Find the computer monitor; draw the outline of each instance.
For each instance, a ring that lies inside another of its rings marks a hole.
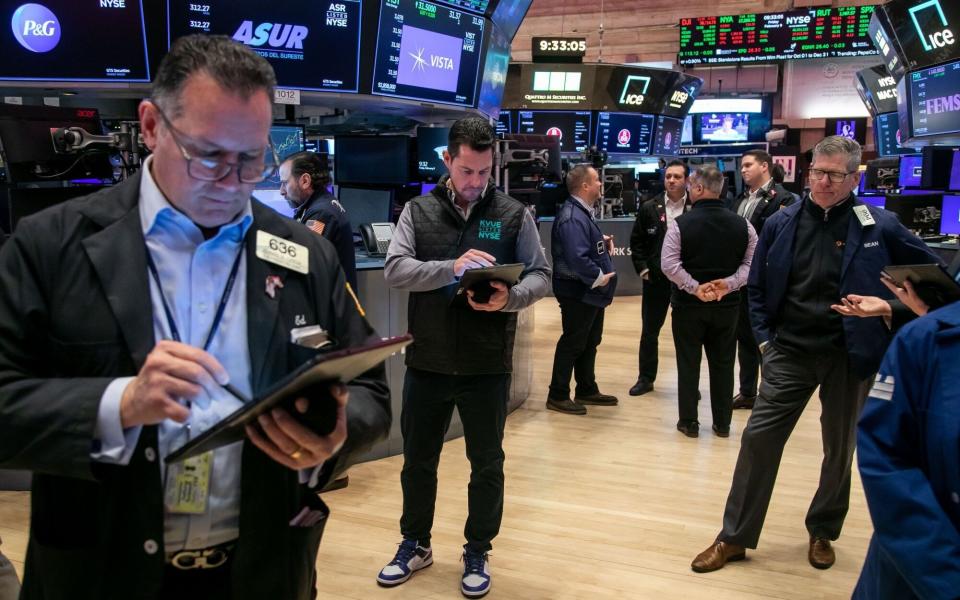
[[[952,194],[946,194],[943,196],[940,228],[940,233],[944,235],[960,235],[960,195]]]
[[[519,111],[519,117],[518,134],[554,136],[560,140],[561,152],[567,153],[582,152],[591,142],[590,136],[592,124],[592,113],[588,111]]]
[[[390,222],[392,218],[394,191],[381,189],[368,189],[339,186],[339,201],[345,210],[353,231],[357,231],[362,224],[384,222]]]
[[[922,180],[922,155],[915,154],[903,155],[900,157],[899,188],[917,188],[921,186]]]
[[[423,181],[437,181],[447,170],[443,158],[443,153],[447,148],[450,128],[442,127],[417,127],[417,140],[418,174]]]
[[[405,185],[411,181],[410,159],[411,155],[411,138],[407,136],[337,136],[335,140],[337,152],[335,156],[335,177],[338,185]]]
[[[886,195],[885,209],[895,213],[903,225],[907,228],[922,234],[938,234],[940,231],[943,194],[939,193],[919,193],[915,194],[890,194]]]
[[[830,118],[826,119],[825,134],[828,136],[839,136],[854,140],[863,145],[866,140],[866,118],[860,117],[844,117],[842,118]]]
[[[863,196],[858,196],[858,199],[864,203],[881,209],[885,208],[886,195],[865,195]]]
[[[509,185],[511,190],[518,189],[537,189],[542,181],[561,181],[562,164],[560,148],[560,140],[557,136],[541,135],[510,134],[503,138],[509,142],[509,153],[519,161],[532,157],[531,153],[547,152],[545,165],[540,162],[518,162],[509,166]]]
[[[960,191],[960,151],[955,150],[953,154],[949,184],[949,189],[953,191]]]
[[[708,113],[701,115],[701,140],[708,142],[730,142],[749,141],[749,125],[750,115],[743,113]]]
[[[303,125],[295,125],[281,124],[271,126],[269,135],[274,148],[281,162],[293,154],[306,150],[306,140]],[[281,183],[278,170],[270,177],[256,185],[257,190],[279,190]]]

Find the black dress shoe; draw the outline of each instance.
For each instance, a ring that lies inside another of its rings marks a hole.
[[[586,407],[579,403],[568,398],[552,398],[548,397],[546,404],[547,409],[548,409],[568,414],[581,415],[585,415],[587,411]]]
[[[730,434],[730,430],[729,426],[724,427],[720,427],[715,424],[711,426],[714,432],[718,437],[727,438]]]
[[[757,398],[757,395],[752,396],[746,396],[742,394],[738,394],[733,398],[732,407],[734,409],[752,409]]]
[[[630,396],[638,396],[653,391],[654,387],[652,382],[642,377],[638,379],[635,385],[630,388],[629,393]]]
[[[680,420],[677,424],[677,430],[681,432],[688,437],[693,438],[697,438],[699,435],[699,423],[696,421],[688,421]]]
[[[576,396],[574,401],[580,404],[585,405],[614,406],[618,405],[618,400],[615,396],[603,394],[598,392],[587,396]]]

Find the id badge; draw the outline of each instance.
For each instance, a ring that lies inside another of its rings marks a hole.
[[[209,492],[209,487],[213,458],[213,452],[209,451],[201,455],[170,465],[169,482],[166,491],[165,505],[169,511],[176,514],[202,514],[206,511]]]

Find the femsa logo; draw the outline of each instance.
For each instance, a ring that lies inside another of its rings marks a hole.
[[[53,49],[58,45],[61,35],[60,24],[55,14],[43,5],[32,3],[21,5],[13,14],[11,25],[15,38],[25,48],[36,53],[44,53]]]
[[[619,103],[623,105],[639,106],[643,104],[644,100],[650,81],[650,77],[646,76],[630,75],[625,80]]]
[[[233,39],[246,45],[254,47],[260,47],[267,43],[270,47],[302,50],[304,41],[310,30],[305,26],[274,23],[263,23],[254,27],[253,21],[243,21],[234,35]]]
[[[915,28],[924,48],[928,52],[951,45],[955,44],[955,35],[948,27],[948,23],[939,0],[928,0],[912,7],[908,11]],[[931,33],[924,30],[918,18],[918,13],[938,30]],[[936,11],[932,15],[928,12],[923,16],[924,11]],[[936,25],[938,20],[940,25]],[[944,28],[939,31],[939,27]]]

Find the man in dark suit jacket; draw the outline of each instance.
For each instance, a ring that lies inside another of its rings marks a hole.
[[[759,237],[767,219],[783,208],[795,202],[795,196],[773,180],[771,169],[774,164],[772,158],[767,152],[760,150],[752,150],[743,154],[741,161],[741,174],[744,184],[744,191],[729,207],[735,212],[749,221]],[[756,398],[761,356],[750,325],[748,298],[744,295],[741,299],[737,330],[737,347],[739,367],[739,393],[733,398],[733,408],[752,408]]]
[[[352,228],[344,208],[334,196],[327,191],[330,181],[328,169],[317,154],[310,152],[300,152],[285,158],[279,169],[281,184],[280,192],[294,211],[294,219],[322,236],[335,246],[347,279],[354,291],[357,289],[356,266]]]
[[[276,168],[268,144],[274,74],[267,62],[247,48],[221,36],[188,36],[176,41],[159,68],[151,97],[138,108],[145,141],[152,152],[141,173],[120,185],[25,218],[0,253],[0,467],[33,470],[31,526],[21,599],[310,598],[315,595],[316,555],[328,511],[309,483],[321,485],[385,433],[391,421],[383,367],[366,372],[349,386],[324,386],[308,391],[292,407],[263,414],[244,439],[187,462],[163,463],[166,453],[212,425],[216,414],[240,404],[220,387],[228,382],[243,392],[258,396],[316,352],[289,342],[292,328],[315,325],[325,329],[338,347],[354,346],[376,336],[349,292],[332,246],[249,198],[255,184]],[[290,413],[315,414],[320,400],[336,399],[336,425],[330,434],[317,434]]]
[[[848,508],[856,422],[892,334],[881,318],[844,317],[830,308],[837,300],[852,293],[890,298],[891,294],[880,282],[880,272],[886,265],[936,263],[940,260],[922,241],[903,227],[893,214],[859,202],[852,193],[859,181],[860,146],[855,141],[832,135],[817,144],[809,172],[811,192],[805,199],[776,213],[765,225],[756,249],[748,283],[752,327],[764,358],[759,397],[742,436],[741,447],[719,536],[691,565],[695,572],[715,571],[731,561],[744,559],[746,548],[756,548],[774,487],[784,446],[811,396],[818,388],[822,409],[821,424],[824,454],[819,485],[806,517],[809,536],[808,563],[823,570],[834,565],[835,555],[831,542],[839,537]]]
[[[643,293],[641,314],[642,328],[639,349],[639,377],[628,393],[633,397],[652,391],[658,368],[658,339],[670,305],[671,287],[661,268],[661,254],[664,237],[669,223],[692,207],[687,194],[688,167],[681,161],[675,160],[666,166],[664,175],[665,191],[643,203],[637,214],[630,241],[632,262],[637,273],[643,280]]]

